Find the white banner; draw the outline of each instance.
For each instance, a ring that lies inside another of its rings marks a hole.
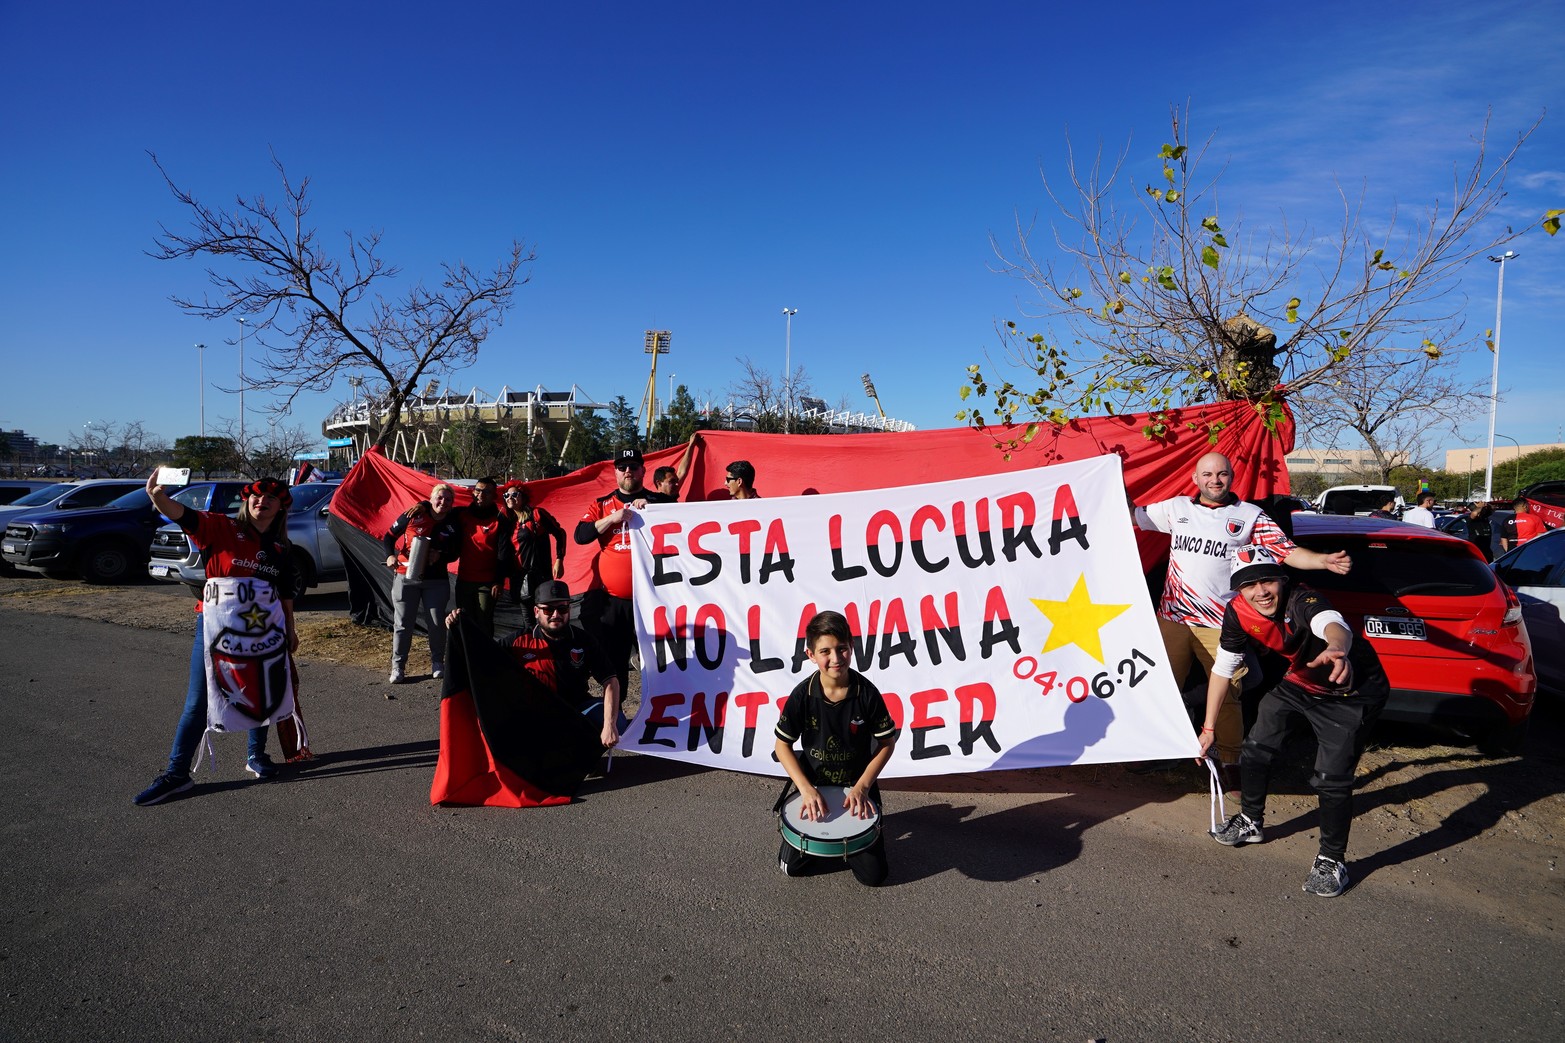
[[[1197,756],[1197,741],[1168,666],[1138,556],[1118,457],[1110,455],[1041,469],[925,485],[829,495],[650,506],[632,520],[636,620],[643,666],[641,707],[622,739],[622,749],[748,772],[783,775],[772,751],[779,708],[796,683],[815,669],[804,654],[804,629],[816,611],[840,610],[853,629],[854,668],[879,687],[902,734],[884,777]]]
[[[220,732],[248,730],[293,715],[295,705],[286,635],[286,617],[272,584],[261,578],[223,578],[206,579],[203,592],[203,626],[208,698],[208,729]]]

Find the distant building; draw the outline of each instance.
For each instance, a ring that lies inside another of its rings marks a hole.
[[[1469,473],[1485,469],[1488,463],[1488,446],[1448,449],[1445,454],[1445,471],[1453,473]],[[1565,450],[1565,443],[1518,445],[1508,441],[1497,440],[1494,449],[1494,460],[1496,464],[1515,461],[1520,457],[1533,453],[1551,450]]]
[[[7,446],[7,458],[31,461],[36,458],[39,444],[37,438],[29,435],[22,429],[6,430],[0,429],[0,434],[4,439]]]
[[[1369,449],[1321,449],[1301,447],[1288,454],[1286,464],[1290,472],[1307,472],[1330,476],[1356,475],[1379,470],[1379,465],[1374,454]],[[1399,451],[1391,455],[1391,463],[1395,466],[1410,463],[1407,453]]]

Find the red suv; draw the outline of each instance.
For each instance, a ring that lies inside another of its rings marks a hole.
[[[1497,579],[1475,547],[1465,540],[1416,525],[1378,519],[1298,513],[1291,518],[1296,543],[1314,550],[1347,550],[1354,564],[1346,577],[1318,570],[1298,574],[1304,582],[1324,592],[1353,628],[1357,640],[1369,639],[1380,656],[1392,688],[1384,716],[1390,720],[1448,723],[1478,738],[1485,747],[1517,753],[1524,738],[1537,684],[1532,650],[1517,595]]]

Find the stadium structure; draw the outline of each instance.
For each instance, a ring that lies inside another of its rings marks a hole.
[[[437,393],[438,385],[432,381],[423,394],[410,397],[403,405],[401,422],[386,454],[393,460],[413,466],[422,447],[442,441],[453,424],[475,422],[508,430],[523,428],[529,445],[544,431],[559,436],[549,440],[563,447],[572,419],[581,411],[607,411],[609,404],[592,400],[575,384],[567,391],[547,391],[541,385],[532,390],[518,391],[506,386],[493,396],[476,386],[465,394],[449,391]],[[349,465],[374,444],[390,417],[384,399],[366,396],[341,405],[324,420],[322,427],[335,461],[339,454],[347,459],[340,461]],[[880,415],[829,408],[822,399],[802,397],[797,417],[815,420],[830,434],[914,431],[913,424]],[[710,426],[735,430],[749,430],[755,423],[753,414],[732,403],[722,406],[709,403],[701,409]]]
[[[529,444],[541,431],[557,431],[563,439],[578,411],[607,411],[609,404],[592,401],[575,384],[567,391],[547,391],[541,386],[529,391],[515,391],[507,386],[494,396],[475,386],[466,395],[449,391],[437,394],[437,385],[432,381],[423,394],[410,397],[403,405],[400,425],[386,453],[391,459],[412,466],[421,448],[442,441],[453,423],[474,422],[510,430],[524,428]],[[332,449],[355,460],[377,441],[380,429],[389,421],[389,409],[384,400],[369,396],[341,405],[324,420],[322,428]]]

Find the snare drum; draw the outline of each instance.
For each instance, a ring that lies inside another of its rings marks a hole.
[[[823,820],[809,821],[802,818],[803,794],[796,792],[785,803],[779,815],[779,829],[784,842],[807,855],[845,858],[871,847],[881,834],[881,818],[878,808],[867,818],[858,818],[842,806],[847,792],[846,788],[837,786],[819,786],[819,791],[828,813]]]

